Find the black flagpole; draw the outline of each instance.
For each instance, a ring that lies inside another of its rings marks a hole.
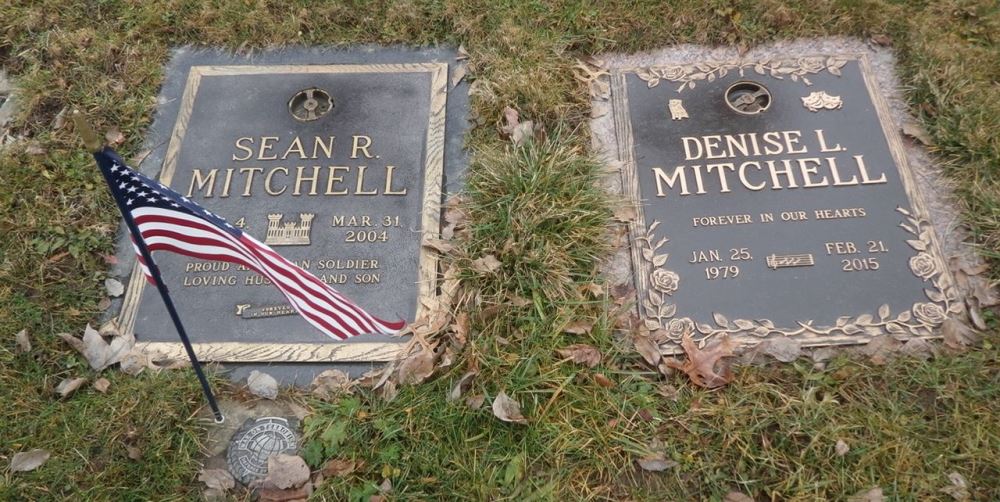
[[[138,230],[130,212],[123,205],[120,197],[114,196],[115,201],[125,221],[127,227],[147,267],[182,342],[214,415],[216,423],[224,423],[224,417],[221,412],[177,312],[169,295],[168,290],[163,282],[158,269]],[[102,154],[104,147],[97,135],[86,122],[77,110],[72,115],[77,129],[83,137],[85,144],[97,160],[98,155]],[[106,171],[101,168],[102,175],[114,195],[113,183]]]

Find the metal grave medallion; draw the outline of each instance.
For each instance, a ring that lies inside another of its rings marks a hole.
[[[414,321],[437,292],[438,266],[435,253],[422,245],[423,239],[438,237],[444,177],[465,159],[452,154],[465,126],[454,126],[458,139],[446,138],[446,123],[452,128],[452,117],[464,118],[464,98],[449,106],[449,67],[455,56],[445,51],[383,51],[373,49],[354,53],[329,50],[267,53],[250,59],[218,53],[180,52],[169,69],[151,139],[154,155],[139,168],[172,188],[215,213],[327,283],[379,319]],[[329,339],[299,316],[276,287],[250,269],[226,262],[201,260],[172,253],[158,253],[156,259],[199,357],[210,361],[253,363],[390,361],[406,339],[370,333],[343,341]],[[184,353],[159,298],[134,267],[117,322],[125,332],[135,332],[140,348],[181,359]]]
[[[293,455],[297,452],[299,439],[295,431],[295,424],[284,418],[278,417],[263,417],[255,419],[249,418],[234,435],[228,448],[226,457],[230,473],[240,482],[247,485],[254,480],[264,478],[268,471],[268,458],[277,454],[286,454]]]
[[[674,343],[689,333],[696,341],[727,334],[749,341],[772,336],[796,337],[806,345],[855,343],[876,335],[931,336],[948,315],[962,311],[959,300],[904,155],[899,134],[889,121],[887,106],[875,88],[866,57],[839,55],[726,63],[710,62],[613,70],[611,74],[611,96],[625,193],[638,202],[637,218],[631,225],[631,251],[641,315],[647,327]]]

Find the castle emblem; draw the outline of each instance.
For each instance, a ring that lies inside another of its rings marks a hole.
[[[301,213],[299,223],[289,222],[280,223],[284,215],[279,214],[268,214],[268,226],[264,243],[270,245],[310,245],[310,239],[311,223],[315,214],[307,213]]]

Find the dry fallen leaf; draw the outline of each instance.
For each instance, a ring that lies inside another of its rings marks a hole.
[[[298,456],[279,453],[269,457],[267,462],[268,466],[267,475],[264,479],[263,486],[271,488],[277,488],[282,490],[300,487],[310,480],[310,470],[308,466],[302,458]]]
[[[400,363],[398,374],[399,383],[404,385],[411,384],[418,384],[430,377],[434,370],[434,355],[432,351],[422,348],[419,352],[412,354]]]
[[[848,502],[884,502],[884,495],[882,489],[879,487],[874,487],[860,492],[859,492],[853,496],[848,498]]]
[[[891,37],[887,34],[883,33],[879,33],[881,34],[876,34],[871,37],[871,41],[876,44],[882,46],[891,46],[893,42]]]
[[[481,408],[485,401],[485,395],[481,394],[475,394],[466,398],[466,405],[470,408],[476,410]]]
[[[69,396],[81,387],[87,380],[84,378],[68,378],[61,381],[55,389],[55,392],[64,398]]]
[[[555,351],[561,356],[569,359],[576,363],[592,368],[601,363],[602,355],[598,349],[588,344],[574,344]]]
[[[203,469],[198,476],[198,480],[204,483],[210,489],[216,489],[225,492],[235,487],[235,481],[232,475],[225,469]]]
[[[354,472],[358,465],[358,463],[352,460],[336,459],[329,459],[320,470],[322,474],[327,477],[342,477]]]
[[[838,457],[842,457],[849,452],[850,448],[846,442],[839,438],[835,446],[835,452]]]
[[[13,472],[27,472],[35,470],[46,462],[50,458],[50,453],[42,449],[34,449],[27,452],[20,452],[15,454],[11,459],[10,470]]]
[[[15,345],[16,343],[15,353],[26,353],[31,351],[32,346],[26,329],[23,329],[15,335]]]
[[[679,464],[675,461],[666,459],[662,453],[655,453],[639,459],[637,461],[642,469],[652,472],[660,472],[676,466]]]
[[[473,370],[466,373],[458,380],[449,392],[446,399],[449,401],[454,401],[460,398],[471,386],[474,379],[478,374],[478,371]]]
[[[29,155],[36,156],[41,156],[46,154],[47,150],[41,146],[39,142],[35,141],[31,141],[25,148],[25,152]]]
[[[85,357],[93,370],[100,371],[111,365],[122,361],[133,349],[135,342],[134,336],[120,336],[113,338],[110,344],[104,341],[100,333],[88,324],[85,329],[82,340],[66,333],[61,333],[57,335],[68,343]]]
[[[121,132],[118,127],[113,127],[106,132],[105,137],[106,141],[113,146],[119,145],[125,141],[125,137]]]
[[[315,377],[311,383],[313,395],[321,399],[328,400],[334,399],[338,396],[352,393],[351,389],[352,383],[348,374],[342,371],[334,369],[330,369],[322,372]]]
[[[600,373],[594,373],[592,376],[593,380],[599,385],[605,388],[611,388],[615,386],[614,382],[610,379],[604,375]]]
[[[633,205],[623,205],[615,208],[613,213],[615,220],[626,223],[631,222],[637,219],[637,211]]]
[[[106,278],[105,281],[105,287],[109,296],[113,297],[117,297],[121,296],[124,292],[124,286],[119,280],[112,278]]]
[[[960,321],[954,318],[947,318],[941,326],[941,332],[946,346],[956,351],[963,351],[969,346],[975,344],[978,340],[976,333],[969,327]]]
[[[792,362],[802,355],[802,350],[801,342],[792,338],[786,337],[777,337],[765,340],[758,345],[757,350],[764,354],[769,355],[779,361],[784,362]]]
[[[903,122],[902,129],[903,134],[907,136],[915,139],[924,145],[929,146],[933,144],[933,141],[926,129],[920,123],[910,120]]]
[[[964,476],[957,472],[952,472],[947,475],[951,484],[939,490],[941,492],[951,496],[954,500],[963,502],[971,499],[971,495],[968,489],[968,484]]]
[[[142,450],[134,445],[126,445],[126,452],[129,459],[134,460],[142,460]]]
[[[454,246],[449,242],[445,240],[433,238],[426,238],[423,243],[424,247],[426,247],[436,251],[440,253],[445,254],[452,252],[454,250]]]
[[[486,255],[473,261],[472,264],[473,269],[482,273],[492,273],[501,267],[502,263],[493,255]]]
[[[728,493],[723,499],[723,502],[754,502],[753,498],[745,494],[738,492],[733,491]]]
[[[897,356],[903,344],[901,342],[890,335],[882,335],[871,338],[867,344],[861,348],[862,353],[866,354],[871,362],[876,365],[883,365],[890,360]]]
[[[563,327],[563,332],[571,334],[580,335],[590,333],[593,328],[593,322],[585,320],[577,320],[570,323],[564,328]]]
[[[506,123],[501,129],[504,134],[508,136],[515,145],[519,146],[532,136],[534,127],[532,121],[528,121],[520,122],[518,112],[511,107],[507,106],[504,111],[504,115]]]
[[[657,366],[662,356],[656,343],[649,338],[644,336],[635,336],[633,339],[633,343],[638,353],[643,356],[644,360],[653,367]]]
[[[602,298],[604,295],[605,289],[602,285],[595,283],[587,283],[580,287],[581,291],[585,292],[589,292],[593,297],[598,298]]]
[[[106,393],[110,386],[110,381],[105,378],[98,378],[93,384],[94,389],[101,393]]]
[[[504,391],[500,391],[493,401],[492,408],[493,414],[502,421],[521,424],[527,424],[526,418],[521,414],[520,405],[506,394]]]
[[[668,366],[686,373],[696,385],[708,388],[714,388],[722,386],[728,383],[732,377],[728,363],[724,358],[733,356],[734,343],[728,336],[724,336],[719,342],[705,349],[700,349],[687,333],[682,339],[681,345],[687,356],[686,360],[682,363],[672,360],[667,361]],[[716,372],[717,363],[721,368]]]
[[[398,390],[395,381],[389,380],[384,383],[384,385],[379,388],[382,399],[387,402],[392,402],[398,394]]]
[[[111,319],[106,322],[98,329],[98,333],[105,337],[115,337],[121,334],[115,319]]]
[[[451,80],[451,87],[454,88],[465,78],[467,71],[467,64],[457,64],[454,69]]]

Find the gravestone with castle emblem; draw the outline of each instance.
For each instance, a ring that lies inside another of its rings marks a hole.
[[[465,160],[460,144],[466,127],[467,89],[448,80],[456,56],[451,50],[355,49],[290,49],[242,57],[215,51],[179,49],[168,66],[157,114],[147,142],[152,150],[138,168],[214,212],[343,293],[367,311],[384,319],[413,321],[421,315],[425,301],[437,295],[438,258],[421,244],[425,238],[439,237],[442,198],[461,176]],[[238,378],[243,362],[267,366],[283,382],[307,383],[315,373],[332,363],[361,366],[392,359],[405,339],[370,333],[340,342],[329,339],[296,314],[278,290],[254,272],[233,264],[201,260],[163,252],[156,259],[200,359],[234,364]],[[120,274],[132,273],[117,317],[121,330],[135,333],[139,347],[168,357],[185,357],[163,305],[134,267],[134,262],[123,240]]]

